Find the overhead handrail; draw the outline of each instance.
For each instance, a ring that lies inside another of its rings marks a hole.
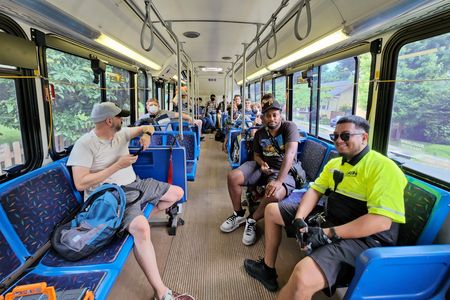
[[[300,41],[301,41],[306,38],[307,38],[311,30],[311,13],[310,0],[300,0],[299,3],[298,10],[296,16],[294,28],[294,34],[296,38]],[[303,37],[299,34],[299,30],[298,23],[299,25],[300,16],[304,6],[306,7],[307,21],[307,28],[305,36]]]
[[[151,19],[150,13],[151,5],[152,5],[151,0],[145,0],[145,11],[146,11],[145,15],[145,19],[141,29],[140,38],[140,42],[141,46],[144,50],[148,52],[152,50],[154,43],[154,36]],[[148,47],[144,47],[144,38],[145,28],[148,26],[150,33],[150,43]]]
[[[272,58],[276,57],[277,51],[277,47],[276,28],[276,16],[272,16],[272,35],[274,42],[274,52],[273,56],[269,54],[270,37],[269,40],[267,41],[266,48],[266,54],[269,60],[270,59],[274,59]]]

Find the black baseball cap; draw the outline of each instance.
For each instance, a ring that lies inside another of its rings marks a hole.
[[[280,111],[282,110],[281,106],[277,101],[272,98],[270,98],[263,102],[262,112],[263,114],[267,111],[271,109],[276,109]]]

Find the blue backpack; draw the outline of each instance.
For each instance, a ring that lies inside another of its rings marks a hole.
[[[126,206],[131,205],[139,201],[143,193],[138,189],[112,184],[103,184],[94,190],[84,203],[73,219],[66,223],[56,226],[51,239],[52,245],[56,252],[66,259],[72,261],[76,261],[88,256],[110,242],[120,227]],[[126,205],[126,198],[124,190],[131,190],[139,192],[139,196],[135,200]]]

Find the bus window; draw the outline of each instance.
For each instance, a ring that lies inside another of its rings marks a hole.
[[[137,92],[138,99],[138,103],[137,107],[138,111],[138,116],[142,116],[145,112],[145,105],[147,98],[146,94],[148,94],[148,98],[151,98],[151,93],[149,90],[150,85],[148,83],[147,79],[147,75],[145,71],[140,69],[138,72],[137,77],[137,82],[138,94]]]
[[[264,89],[263,94],[272,93],[273,93],[272,88],[272,79],[271,79],[264,81]]]
[[[0,109],[2,112],[0,115],[0,175],[4,174],[3,170],[12,166],[24,163],[23,144],[20,126],[15,83],[13,79],[4,79],[0,78]]]
[[[450,73],[450,33],[406,44],[402,47],[398,55],[398,61],[388,148],[388,156],[404,163],[404,166],[450,183],[450,91],[449,87]]]
[[[280,104],[282,108],[282,110],[281,114],[284,120],[285,119],[286,119],[286,92],[286,76],[282,76],[275,79],[275,100],[277,100]]]
[[[357,97],[357,101],[355,110],[355,114],[361,117],[366,118],[367,110],[368,96],[370,76],[371,57],[371,53],[365,53],[357,57],[359,63],[358,74],[358,80],[357,91],[358,89]]]
[[[130,110],[130,73],[126,70],[118,67],[107,65],[105,74],[106,78],[106,97],[107,101],[115,102],[119,107]],[[131,118],[123,118],[123,126],[128,126]]]
[[[94,104],[100,102],[101,94],[99,86],[93,83],[93,74],[91,68],[91,61],[83,58],[48,48],[46,51],[46,56],[49,80],[55,86],[55,98],[52,104],[53,136],[54,148],[56,152],[61,152],[66,147],[71,145],[83,134],[91,129],[94,126],[90,120],[90,114]]]
[[[251,84],[250,84],[249,88],[250,90],[249,97],[252,102],[255,102],[255,84],[253,83]]]
[[[255,97],[254,101],[256,102],[260,102],[261,98],[261,82],[259,81],[255,83]]]
[[[293,74],[293,120],[296,124],[298,128],[309,132],[309,127],[310,117],[309,119],[310,111],[310,89],[306,80],[302,78],[301,72],[297,72]]]
[[[333,132],[339,118],[343,116],[352,114],[354,87],[355,67],[355,59],[352,57],[334,62],[321,66],[320,75],[320,89],[319,126],[319,136],[329,140],[329,134]]]

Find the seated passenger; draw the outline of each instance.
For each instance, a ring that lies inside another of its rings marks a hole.
[[[246,99],[245,102],[245,115],[250,117],[253,118],[256,116],[253,111],[252,106],[251,100],[250,99]]]
[[[260,281],[267,289],[274,291],[278,289],[277,276],[275,262],[281,239],[282,227],[286,228],[288,235],[296,235],[298,240],[302,241],[302,249],[307,251],[307,256],[297,264],[286,286],[281,290],[278,299],[310,299],[317,291],[326,288],[325,292],[330,294],[334,292],[336,280],[340,271],[343,266],[354,267],[356,258],[365,250],[372,247],[389,246],[395,245],[398,235],[399,223],[405,223],[405,214],[403,194],[407,181],[404,175],[394,162],[388,158],[368,148],[369,123],[363,118],[356,116],[345,116],[338,121],[334,133],[330,135],[341,157],[330,160],[318,178],[302,197],[268,205],[265,211],[265,257],[257,261],[246,259],[244,263],[245,269],[250,275]],[[328,194],[327,214],[323,228],[308,226],[305,221],[323,194]]]
[[[182,119],[193,123],[199,128],[201,134],[202,131],[203,121],[199,119],[193,119],[186,113],[182,112]],[[178,111],[178,91],[176,88],[175,94],[172,100],[171,99],[171,104],[173,112],[176,112],[175,118],[176,120],[179,116]],[[182,111],[187,111],[187,96],[186,91],[187,91],[186,87],[182,87],[182,93],[181,98],[182,96],[183,107]]]
[[[295,181],[293,177],[289,172],[293,163],[296,158],[298,142],[298,131],[295,123],[281,120],[281,105],[271,97],[273,96],[269,94],[263,96],[264,109],[263,107],[264,121],[266,126],[261,128],[256,132],[253,144],[254,156],[255,161],[248,161],[228,174],[228,189],[234,211],[220,227],[223,232],[231,232],[238,228],[241,224],[246,223],[242,241],[245,245],[251,245],[255,243],[256,239],[256,221],[264,217],[264,208],[270,202],[276,202],[280,201],[290,194],[295,189]],[[260,204],[254,213],[245,218],[245,210],[242,209],[241,200],[242,186],[254,186],[258,184],[266,184],[265,192]],[[272,142],[276,142],[278,147],[284,154],[284,159],[278,152]]]
[[[131,165],[136,162],[138,157],[129,154],[128,143],[134,137],[142,135],[140,142],[146,148],[150,143],[150,135],[154,132],[154,128],[150,125],[122,129],[122,117],[128,117],[130,112],[121,109],[111,102],[102,102],[94,105],[91,115],[91,119],[95,124],[95,128],[78,139],[75,144],[68,160],[67,165],[72,167],[74,183],[78,191],[84,191],[85,200],[97,186],[106,183],[112,183],[129,186],[140,189],[144,193],[142,200],[126,208],[120,230],[126,230],[134,237],[134,254],[139,264],[156,293],[156,299],[170,300],[175,298],[178,294],[172,291],[163,283],[157,267],[155,254],[150,235],[150,225],[142,213],[141,208],[142,201],[148,202],[154,205],[154,211],[166,210],[183,197],[183,191],[180,187],[150,179],[138,179]],[[136,192],[126,192],[127,201],[135,200]],[[191,296],[183,299],[193,299]]]

